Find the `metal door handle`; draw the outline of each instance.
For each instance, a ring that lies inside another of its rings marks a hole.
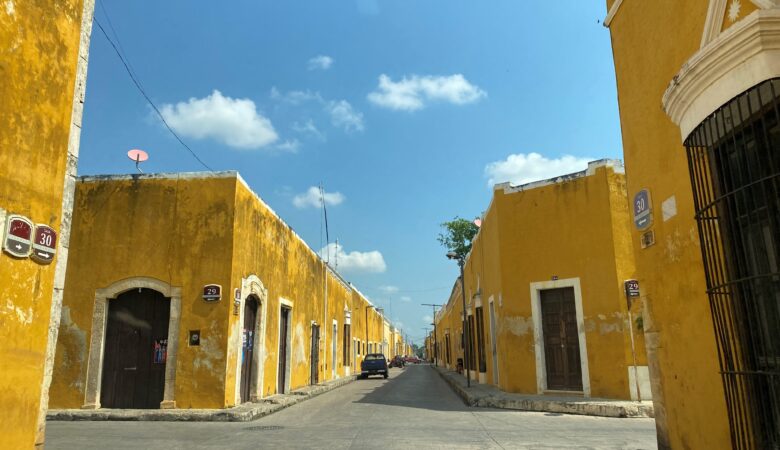
[[[137,367],[127,367],[125,368],[124,369],[124,370],[129,371],[133,371],[137,370]]]

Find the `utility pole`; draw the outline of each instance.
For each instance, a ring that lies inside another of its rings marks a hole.
[[[422,304],[422,306],[432,306],[433,316],[432,324],[434,328],[433,350],[434,356],[434,365],[438,365],[438,348],[437,343],[438,339],[436,329],[436,322],[435,318],[436,312],[436,307],[441,307],[441,304]]]

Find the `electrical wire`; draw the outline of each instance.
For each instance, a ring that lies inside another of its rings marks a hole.
[[[119,58],[135,86],[146,100],[158,116],[167,129],[186,150],[205,168],[213,173],[214,170],[201,159],[181,138],[171,127],[167,122],[156,105],[145,91],[136,77],[135,77],[126,60],[116,45],[105,30],[98,19],[94,16],[94,21]]]

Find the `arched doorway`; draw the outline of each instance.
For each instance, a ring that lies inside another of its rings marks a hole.
[[[258,308],[259,303],[256,297],[253,295],[248,297],[244,305],[242,341],[241,366],[241,375],[240,396],[241,404],[251,400],[251,392],[253,376],[254,347]]]
[[[156,290],[145,288],[139,288],[127,291],[108,301],[108,315],[106,324],[102,379],[100,393],[100,405],[109,408],[121,408],[144,409],[159,408],[164,397],[166,368],[168,352],[168,333],[170,314],[170,300]]]

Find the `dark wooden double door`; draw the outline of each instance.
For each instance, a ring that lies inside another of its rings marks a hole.
[[[320,326],[313,323],[311,331],[311,365],[310,384],[315,385],[319,383],[319,358]]]
[[[579,391],[583,389],[578,329],[574,293],[574,288],[564,288],[541,290],[541,305],[543,325],[543,336],[548,389],[553,390]]]
[[[108,408],[121,408],[146,409],[159,408],[164,395],[165,377],[165,370],[167,359],[168,329],[170,313],[170,300],[157,291],[145,288],[128,291],[108,301],[108,313],[101,390],[101,406]]]

